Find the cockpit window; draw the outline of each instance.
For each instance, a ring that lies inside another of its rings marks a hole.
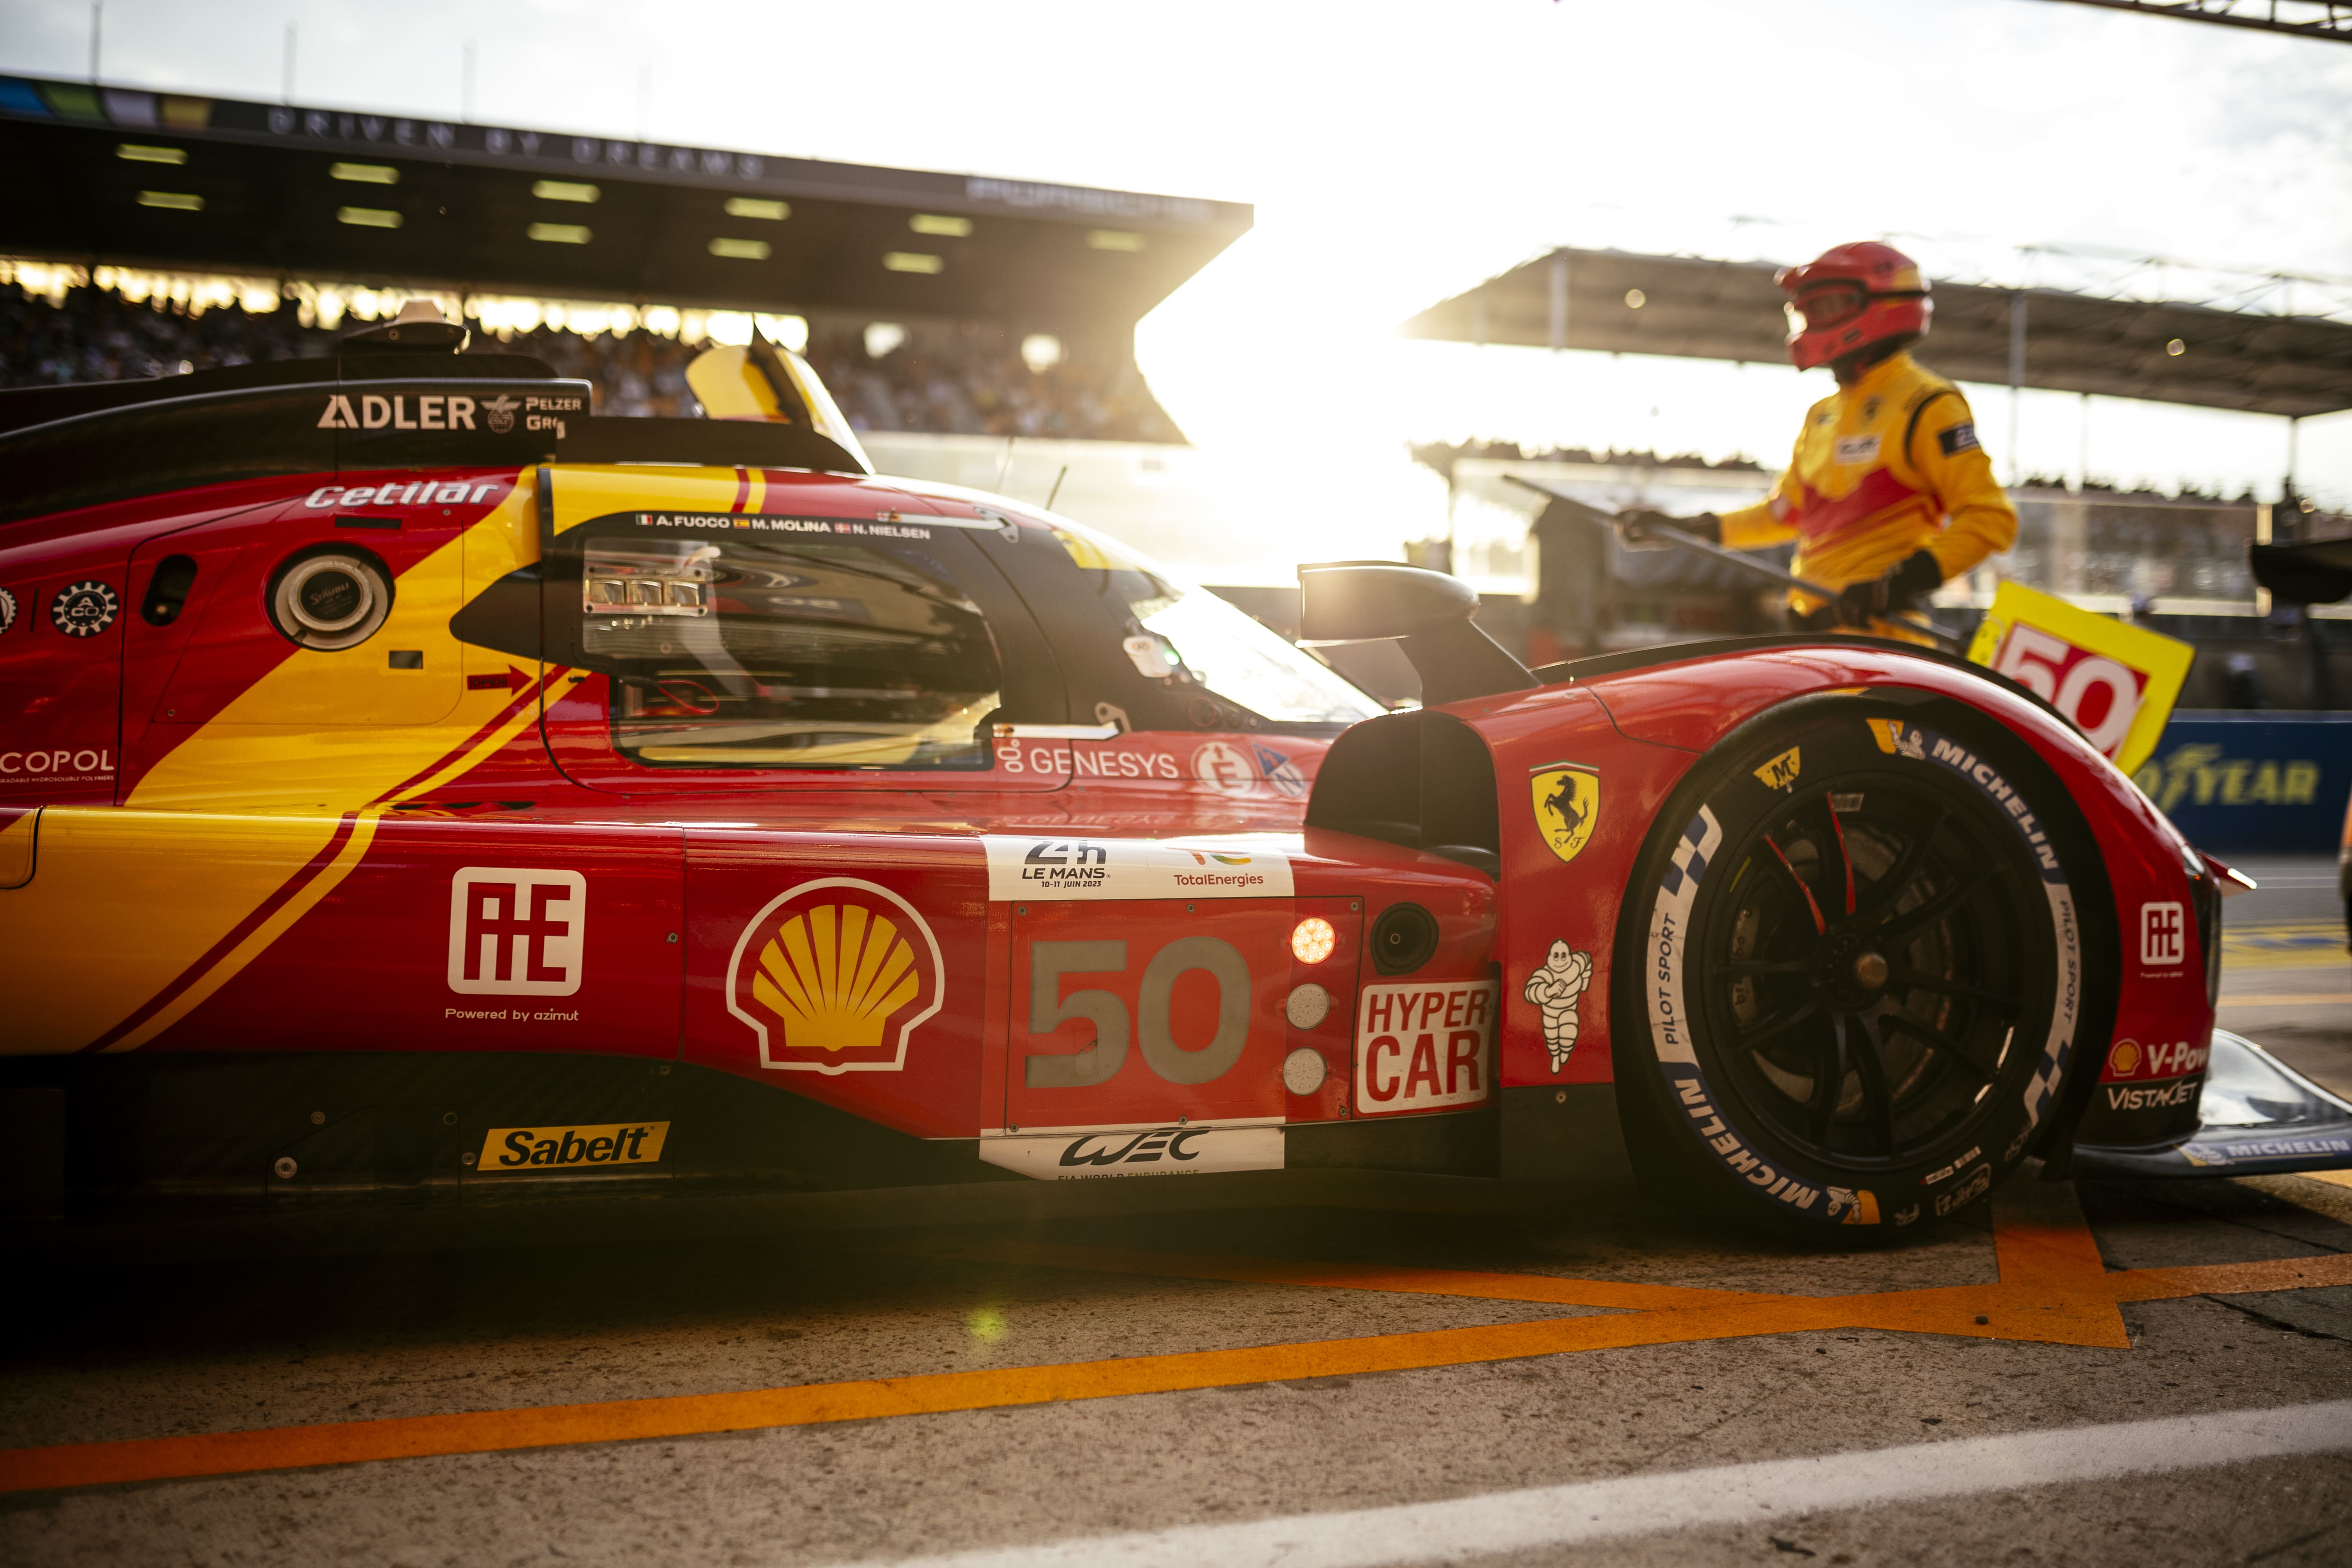
[[[982,613],[938,562],[920,552],[735,538],[711,540],[627,537],[588,541],[582,562],[582,653],[613,678],[612,735],[617,751],[641,763],[668,766],[987,768],[991,758],[981,727],[1002,704],[999,652]]]
[[[1315,658],[1218,595],[1172,577],[1165,569],[1097,532],[1066,521],[1055,523],[1054,532],[1090,585],[1138,632],[1160,646],[1141,655],[1166,660],[1170,673],[1181,669],[1215,695],[1276,722],[1350,723],[1383,713],[1383,706]]]

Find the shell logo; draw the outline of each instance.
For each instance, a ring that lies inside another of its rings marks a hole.
[[[915,1027],[937,1014],[944,1003],[944,973],[938,943],[928,923],[911,905],[891,890],[860,879],[834,878],[803,882],[767,904],[741,931],[729,966],[726,993],[730,1013],[751,1027],[759,1039],[761,1065],[767,1068],[826,1073],[902,1070]]]
[[[2109,1068],[2116,1077],[2126,1077],[2134,1072],[2139,1064],[2142,1053],[2141,1048],[2136,1041],[2126,1039],[2117,1043],[2109,1053]]]

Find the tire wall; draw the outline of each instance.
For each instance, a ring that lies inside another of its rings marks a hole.
[[[2182,839],[2143,795],[2060,721],[2027,700],[1956,668],[1876,648],[1824,647],[1686,661],[1483,703],[1452,706],[1485,737],[1495,757],[1506,898],[1499,947],[1505,995],[1501,1080],[1507,1086],[1612,1082],[1612,996],[1619,910],[1652,824],[1700,754],[1762,710],[1798,696],[1831,690],[1882,690],[1896,703],[1946,697],[1969,706],[2030,746],[2079,815],[2095,847],[2096,865],[2074,876],[2074,900],[2082,932],[2085,988],[2075,1050],[2057,1102],[2040,1131],[2066,1133],[2105,1085],[2139,1088],[2151,1061],[2190,1060],[2200,1080],[2213,1017],[2193,921],[2181,963],[2140,963],[2145,907],[2192,902]],[[1560,763],[1591,767],[1599,801],[1589,833],[1570,858],[1555,854],[1538,818],[1533,781]],[[1590,958],[1591,973],[1572,1005],[1574,1045],[1557,1069],[1546,1036],[1546,1009],[1528,994],[1555,941]]]

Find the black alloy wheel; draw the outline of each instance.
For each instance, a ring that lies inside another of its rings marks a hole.
[[[2021,911],[2040,889],[1943,780],[1874,772],[1813,786],[1757,823],[1724,861],[1732,881],[1697,941],[1708,980],[1699,987],[1701,1022],[1728,1068],[1725,1092],[1749,1107],[1793,1151],[1854,1167],[1898,1167],[1937,1146],[1990,1093],[2012,1049],[2032,979]]]
[[[2084,1016],[2083,931],[2068,868],[2084,837],[2071,806],[2024,746],[1957,707],[1900,710],[1850,698],[1804,700],[1750,723],[1700,762],[1659,817],[1624,905],[1612,1039],[1629,1133],[1646,1146],[1650,1171],[1713,1209],[1812,1228],[1824,1224],[1895,1228],[1957,1212],[1984,1196],[2027,1153],[2033,1132],[2053,1108]]]

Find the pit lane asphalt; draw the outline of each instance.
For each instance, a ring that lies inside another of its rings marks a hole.
[[[2295,1264],[2260,1278],[2187,1277],[2207,1291],[2087,1308],[2014,1239],[2088,1234],[2110,1272],[2320,1258],[2314,1276],[2352,1280],[2352,1186],[2288,1176],[2168,1184],[2015,1184],[2004,1193],[2002,1252],[1986,1215],[1885,1251],[1828,1254],[1739,1238],[1627,1205],[1530,1220],[1303,1209],[1144,1215],[938,1232],[74,1269],[11,1285],[0,1352],[0,1447],[89,1454],[70,1446],[207,1433],[395,1430],[397,1419],[815,1385],[849,1388],[848,1415],[891,1408],[925,1377],[973,1406],[670,1436],[610,1441],[585,1417],[561,1446],[467,1451],[464,1437],[424,1457],[15,1492],[0,1498],[0,1560],[12,1563],[838,1563],[1070,1542],[1087,1560],[1096,1538],[1487,1496],[1502,1510],[1530,1489],[1654,1476],[1691,1504],[1649,1529],[1485,1558],[1509,1563],[2339,1563],[2352,1559],[2352,1448],[2122,1476],[1936,1498],[1888,1493],[1871,1505],[1722,1523],[1706,1504],[1729,1466],[1841,1453],[1855,1476],[1891,1469],[1869,1456],[1917,1445],[2294,1406],[2352,1397],[2352,1283],[2287,1289]],[[2015,1275],[1987,1328],[1936,1318],[1924,1331],[1801,1327],[1801,1310],[1768,1302],[1729,1331],[1715,1308],[1654,1342],[1511,1356],[1512,1337],[1622,1325],[1611,1308],[1561,1304],[1633,1284],[1811,1299],[1980,1286]],[[2225,1021],[2338,1089],[2352,1089],[2352,963],[2248,938],[2228,958]],[[1360,1348],[1278,1352],[1273,1376],[1181,1386],[1205,1352],[1335,1342]],[[2308,923],[2326,911],[2250,894],[2228,910],[2237,931]],[[1435,1344],[1439,1364],[1301,1376],[1386,1346]],[[992,1370],[1076,1366],[1043,1404]],[[1103,1365],[1167,1391],[1070,1397]]]

